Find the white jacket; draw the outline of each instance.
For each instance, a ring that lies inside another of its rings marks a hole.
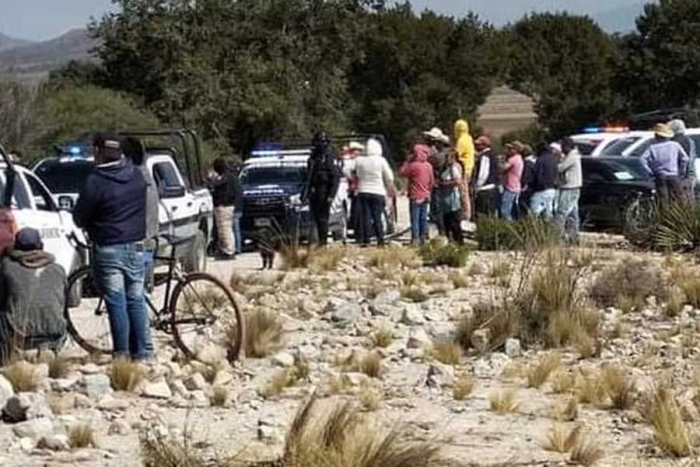
[[[387,196],[387,186],[393,186],[394,180],[394,176],[391,168],[389,164],[382,154],[382,146],[376,139],[369,139],[367,145],[366,153],[358,157],[355,162],[355,172],[358,179],[358,193],[363,194],[372,194],[382,196]]]

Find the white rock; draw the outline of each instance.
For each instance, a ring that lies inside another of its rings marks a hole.
[[[4,419],[10,422],[22,422],[26,420],[30,420],[40,418],[49,418],[53,416],[52,412],[43,394],[29,393],[19,393],[8,399],[2,411]]]
[[[116,435],[125,436],[129,434],[131,430],[129,425],[126,421],[122,420],[116,420],[109,426],[108,433],[110,435]]]
[[[38,418],[18,423],[12,426],[13,433],[18,437],[23,438],[29,438],[37,440],[45,436],[51,435],[53,431],[53,425],[51,419],[43,417],[45,418]]]
[[[0,375],[0,407],[4,407],[8,399],[14,396],[14,390],[12,385],[4,376]]]
[[[111,394],[105,394],[100,400],[97,405],[97,408],[101,410],[112,411],[122,411],[126,410],[131,406],[130,402],[124,399],[120,399],[116,398]]]
[[[490,329],[476,329],[473,333],[470,339],[473,347],[478,350],[483,352],[487,350],[489,346],[490,342]]]
[[[94,374],[86,374],[80,379],[79,386],[80,392],[91,398],[98,398],[112,391],[110,378],[106,374],[100,373]]]
[[[43,449],[47,449],[55,451],[67,451],[71,449],[70,443],[68,437],[64,434],[52,434],[54,435],[45,436],[41,438],[37,444],[37,446]]]
[[[522,352],[521,343],[519,339],[513,338],[508,338],[505,343],[505,353],[508,357],[513,358],[520,356]]]
[[[84,374],[88,375],[92,375],[102,373],[104,372],[103,368],[99,366],[94,363],[88,363],[78,368],[78,371]]]
[[[450,366],[435,362],[431,364],[428,370],[428,377],[427,382],[430,387],[451,387],[454,382],[454,368]]]
[[[273,366],[288,368],[294,366],[295,361],[294,356],[286,352],[280,352],[272,357],[272,362]]]
[[[59,379],[50,379],[50,386],[51,390],[58,392],[68,392],[74,389],[74,388],[78,382],[78,378],[63,378]]]
[[[19,442],[20,446],[20,448],[24,451],[29,451],[33,450],[36,446],[37,444],[37,440],[31,438],[25,437],[27,438],[21,438]],[[6,465],[4,464],[0,462],[0,465]]]
[[[181,367],[178,362],[168,361],[163,364],[163,366],[167,371],[167,375],[168,373],[171,378],[176,378],[182,375],[182,371]]]
[[[432,341],[428,335],[422,327],[414,327],[411,328],[406,346],[410,349],[418,349],[428,347],[432,344]]]
[[[171,388],[172,390],[175,394],[184,395],[188,393],[188,391],[184,384],[181,380],[175,380],[171,382]]]
[[[401,319],[401,323],[408,325],[421,325],[425,323],[425,319],[423,315],[423,311],[418,307],[414,304],[406,304],[403,310]]]
[[[165,380],[160,380],[162,381],[153,382],[146,385],[143,391],[142,395],[149,398],[160,399],[169,399],[173,396],[170,388],[168,384]]]
[[[216,374],[212,383],[212,385],[217,386],[225,386],[232,382],[234,378],[232,373],[226,370],[219,370]]]
[[[201,390],[206,387],[206,381],[201,373],[193,373],[183,380],[183,383],[186,388],[191,391]]]

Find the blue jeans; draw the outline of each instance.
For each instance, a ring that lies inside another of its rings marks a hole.
[[[561,189],[559,195],[555,217],[555,221],[561,232],[563,240],[569,243],[576,243],[578,239],[580,225],[579,212],[580,189]]]
[[[512,192],[506,189],[504,189],[501,195],[500,206],[500,217],[511,222],[514,218],[513,214],[514,210],[518,203],[519,193]]]
[[[552,220],[554,212],[554,204],[556,196],[556,189],[549,189],[547,190],[539,191],[533,193],[530,202],[530,207],[531,215],[538,217],[538,216],[542,216],[547,220]]]
[[[243,246],[241,230],[240,225],[240,221],[243,215],[242,210],[234,208],[233,214],[232,225],[235,247],[235,254],[241,254]]]
[[[108,311],[113,343],[114,357],[130,357],[136,360],[143,360],[149,357],[148,351],[150,336],[148,318],[145,308],[144,291],[144,268],[145,262],[142,244],[129,243],[105,246],[94,246],[93,251],[93,271],[96,284],[104,298]]]
[[[358,197],[360,202],[363,219],[362,228],[362,237],[359,242],[363,245],[369,245],[371,240],[371,233],[373,229],[376,238],[379,245],[384,245],[384,230],[382,220],[382,216],[385,210],[385,197],[380,195],[360,193]]]
[[[418,242],[422,244],[428,239],[428,207],[430,203],[430,200],[426,200],[421,203],[413,201],[410,202],[410,211],[411,233],[412,242]]]

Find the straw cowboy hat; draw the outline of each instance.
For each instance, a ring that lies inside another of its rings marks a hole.
[[[661,138],[670,139],[675,136],[674,131],[667,125],[662,123],[658,123],[654,128],[654,132],[656,136]]]
[[[423,135],[433,140],[440,142],[444,144],[450,144],[450,138],[442,132],[440,128],[435,127],[430,130],[422,133]]]

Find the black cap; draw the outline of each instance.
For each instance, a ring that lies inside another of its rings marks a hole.
[[[15,239],[15,249],[21,251],[26,251],[43,250],[43,244],[40,233],[36,229],[30,228],[24,228],[18,232]]]

